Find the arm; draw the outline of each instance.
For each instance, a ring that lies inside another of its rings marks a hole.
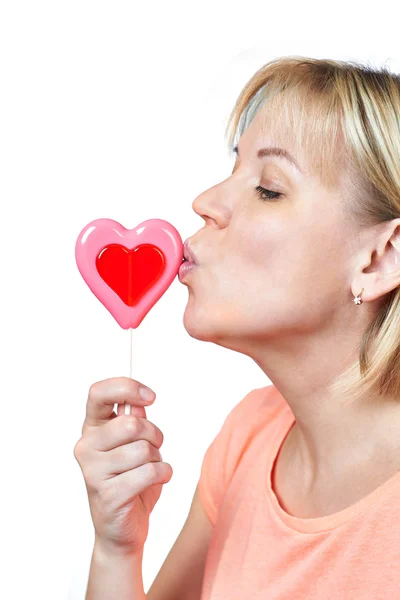
[[[107,551],[95,542],[90,572],[86,600],[200,600],[201,594],[205,563],[213,528],[204,510],[196,487],[189,514],[181,531],[165,560],[159,572],[147,594],[144,593],[142,573],[143,548],[141,554],[125,555],[118,556],[113,552]]]
[[[153,583],[147,593],[146,600],[199,600],[201,596],[205,564],[213,528],[200,500],[198,487],[196,487],[189,513],[185,523]]]
[[[146,595],[144,592],[142,574],[142,570],[143,548],[140,553],[128,555],[124,554],[119,555],[114,552],[108,551],[102,547],[99,543],[95,542],[91,563],[87,590],[85,600],[133,600],[146,600]]]

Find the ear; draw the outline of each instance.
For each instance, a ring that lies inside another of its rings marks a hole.
[[[383,297],[388,293],[400,285],[400,218],[398,218],[378,224],[378,226],[372,227],[368,233],[367,240],[357,258],[357,272],[353,280],[351,289],[355,297],[363,287],[362,301],[372,301]]]

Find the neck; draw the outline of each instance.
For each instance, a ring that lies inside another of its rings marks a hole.
[[[380,397],[372,393],[363,396],[353,402],[329,395],[326,385],[309,385],[289,377],[281,378],[268,375],[270,380],[288,404],[294,415],[296,421],[285,441],[286,455],[298,472],[302,471],[304,479],[311,486],[328,478],[340,479],[343,475],[351,473],[359,466],[365,474],[367,468],[376,469],[378,464],[389,467],[396,461],[400,469],[400,399]]]

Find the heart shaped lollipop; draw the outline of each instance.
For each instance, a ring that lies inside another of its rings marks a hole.
[[[107,219],[97,219],[86,225],[79,235],[75,247],[75,258],[80,273],[93,293],[108,310],[123,329],[137,328],[149,311],[166,291],[176,276],[183,259],[183,243],[178,231],[167,221],[160,219],[145,220],[133,229],[128,230],[115,220]]]

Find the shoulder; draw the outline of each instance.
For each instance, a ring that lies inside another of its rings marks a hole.
[[[275,428],[276,422],[288,409],[288,404],[273,385],[256,388],[247,393],[229,412],[218,432],[207,449],[203,458],[199,483],[199,489],[203,504],[211,521],[215,523],[218,510],[223,497],[243,457],[259,432]]]
[[[212,444],[215,453],[224,457],[224,462],[227,473],[232,473],[237,467],[242,456],[259,432],[266,433],[268,429],[274,430],[279,419],[285,416],[289,407],[283,397],[273,385],[260,388],[255,388],[245,395],[229,412]]]
[[[240,430],[244,431],[246,430],[265,426],[266,422],[270,422],[289,409],[288,405],[274,385],[269,385],[260,388],[256,388],[252,390],[241,399],[231,410],[228,414],[225,420],[224,426],[235,425],[240,425]]]

